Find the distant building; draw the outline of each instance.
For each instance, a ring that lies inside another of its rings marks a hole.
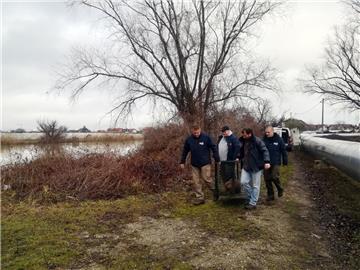
[[[87,126],[83,126],[83,128],[81,128],[76,132],[83,133],[91,133],[91,131],[87,128],[85,127]]]
[[[25,133],[26,132],[25,129],[19,128],[15,130],[11,130],[11,133]]]

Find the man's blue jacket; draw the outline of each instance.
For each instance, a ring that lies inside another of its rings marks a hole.
[[[273,137],[268,137],[264,136],[263,140],[266,146],[269,151],[270,157],[270,164],[273,165],[282,165],[280,164],[287,165],[288,163],[288,158],[286,148],[284,143],[281,137],[276,133],[274,133]]]
[[[199,168],[208,164],[211,164],[211,151],[216,162],[220,161],[216,145],[212,141],[210,137],[206,133],[201,133],[199,137],[197,138],[191,135],[187,138],[184,144],[181,160],[180,164],[184,164],[188,153],[191,152],[191,165]]]

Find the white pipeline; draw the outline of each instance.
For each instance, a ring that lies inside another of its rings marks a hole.
[[[358,142],[328,139],[320,137],[319,135],[307,134],[301,134],[300,138],[302,147],[307,151],[324,160],[328,162],[355,179],[360,181],[360,143]]]

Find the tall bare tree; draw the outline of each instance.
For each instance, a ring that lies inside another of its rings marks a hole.
[[[136,2],[124,0],[116,1],[107,0],[105,1],[82,1],[82,5],[92,8],[102,14],[110,30],[112,47],[106,52],[77,50],[71,59],[72,63],[63,71],[54,87],[61,89],[70,88],[75,98],[87,87],[96,82],[108,82],[119,88],[120,97],[118,103],[112,110],[121,116],[131,111],[134,104],[141,99],[152,99],[155,103],[164,101],[166,105],[170,105],[186,123],[190,124],[195,121],[204,124],[210,108],[224,102],[253,95],[252,90],[258,88],[274,90],[272,79],[274,70],[267,64],[260,64],[249,57],[250,53],[244,49],[255,28],[279,3],[253,0],[247,1],[201,1],[145,0]],[[127,81],[127,86],[120,87],[119,81]]]
[[[334,39],[330,40],[328,46],[325,51],[325,64],[320,67],[308,68],[309,79],[304,80],[305,91],[312,94],[320,94],[324,96],[332,103],[340,103],[352,110],[360,110],[360,22],[360,0],[346,1],[352,9],[353,16],[349,20],[348,24],[336,28]]]

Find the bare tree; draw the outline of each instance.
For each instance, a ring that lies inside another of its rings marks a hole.
[[[360,1],[358,0],[345,0],[344,3],[348,5],[350,8],[350,9],[355,17],[360,14]]]
[[[254,113],[255,119],[256,117],[257,124],[262,124],[267,125],[265,124],[272,120],[272,106],[270,100],[266,99],[257,99],[256,101],[255,99],[254,109],[252,110]]]
[[[276,127],[281,127],[285,121],[286,119],[286,113],[284,113],[278,118],[273,117],[269,122],[270,122],[271,126]]]
[[[42,142],[47,143],[53,143],[58,142],[62,139],[63,139],[67,130],[68,129],[64,126],[59,126],[58,122],[55,120],[51,120],[53,121],[38,121],[38,130],[44,134],[41,139]]]
[[[267,64],[262,65],[249,57],[250,53],[244,49],[256,25],[279,4],[269,1],[199,1],[147,0],[132,2],[124,0],[116,1],[85,1],[81,4],[96,10],[102,14],[111,32],[110,39],[112,46],[106,53],[97,51],[76,50],[71,58],[72,62],[61,74],[54,88],[62,90],[66,88],[72,89],[72,97],[77,97],[85,88],[94,83],[112,83],[112,87],[119,87],[120,98],[111,112],[118,112],[118,117],[130,112],[134,104],[141,99],[150,99],[156,104],[163,102],[174,109],[186,123],[190,124],[196,121],[204,124],[210,108],[226,101],[253,96],[253,90],[257,88],[274,90],[272,79],[274,70]],[[127,87],[120,87],[120,81],[127,81]]]
[[[325,96],[330,103],[340,103],[352,110],[360,110],[360,31],[360,5],[359,1],[348,1],[353,10],[354,17],[350,20],[348,24],[335,29],[335,37],[330,41],[325,51],[325,64],[321,67],[308,68],[309,79],[304,80],[305,91],[312,94],[319,94]]]

